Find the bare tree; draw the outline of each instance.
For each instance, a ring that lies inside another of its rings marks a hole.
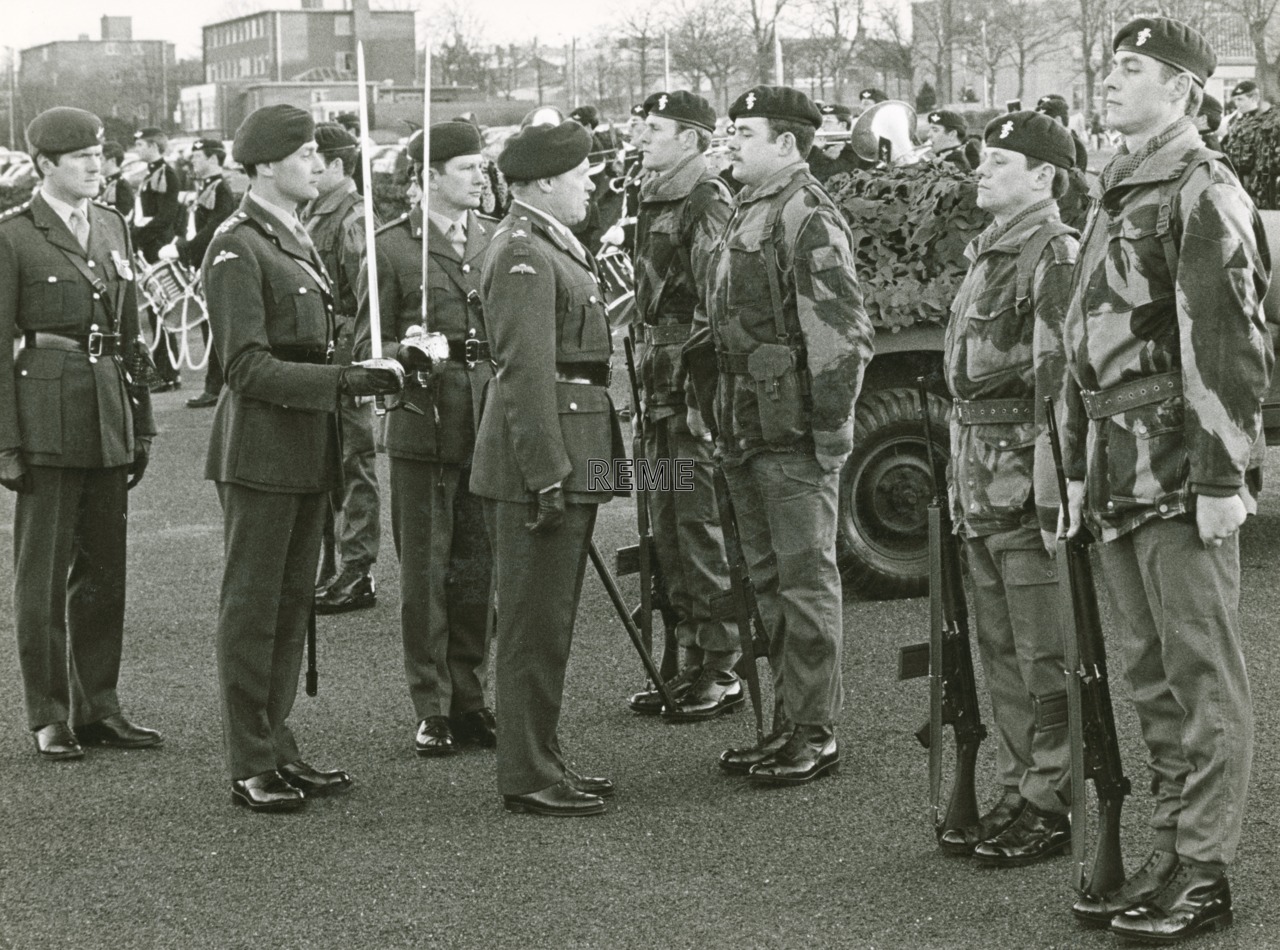
[[[652,52],[660,55],[662,38],[665,28],[663,20],[650,5],[643,3],[628,6],[623,16],[618,20],[615,35],[621,34],[627,48],[633,51],[638,75],[636,86],[641,98],[653,89],[651,82],[651,71],[650,61]]]
[[[928,50],[928,57],[934,73],[934,83],[940,103],[951,103],[954,98],[953,55],[956,46],[964,40],[966,33],[966,25],[962,17],[956,15],[953,0],[920,0],[912,4],[913,30],[918,55],[922,46]]]
[[[1061,16],[1057,7],[1051,6],[1052,0],[1005,0],[1005,13],[1002,26],[1009,39],[1009,59],[1017,74],[1017,98],[1022,99],[1025,95],[1026,75],[1029,68],[1041,56],[1059,49],[1065,41]]]
[[[774,52],[778,21],[789,0],[749,0],[749,9],[745,14],[739,13],[738,17],[745,23],[749,31],[754,53],[756,80],[761,83],[774,82],[781,83],[783,78],[774,76]]]
[[[1065,22],[1075,33],[1080,43],[1085,90],[1082,112],[1087,127],[1092,113],[1094,97],[1099,74],[1109,61],[1110,51],[1108,31],[1111,24],[1111,16],[1114,10],[1113,0],[1075,0],[1071,15]],[[1094,56],[1096,51],[1099,56],[1096,66]],[[1274,3],[1278,0],[1267,0]]]
[[[831,76],[834,101],[843,101],[847,75],[854,61],[859,38],[862,32],[864,8],[863,0],[806,0],[803,13],[810,34],[815,42],[813,48],[818,55],[815,65],[823,77]]]
[[[874,35],[866,36],[861,44],[860,60],[880,74],[880,83],[887,93],[890,76],[896,77],[900,85],[904,80],[908,90],[907,100],[914,99],[915,58],[913,45],[908,38],[907,25],[900,9],[894,0],[882,0],[871,12]]]
[[[733,0],[686,0],[678,9],[669,35],[672,68],[689,79],[692,89],[704,75],[712,86],[712,102],[725,110],[728,105],[731,86],[745,79],[740,66],[750,56],[751,40],[736,17]]]
[[[1007,0],[971,0],[967,13],[969,28],[967,49],[981,71],[983,79],[982,103],[987,109],[993,106],[998,71],[1011,49],[1010,37],[1005,28]]]
[[[1271,26],[1277,6],[1277,0],[1220,0],[1220,9],[1240,17],[1245,23],[1255,54],[1255,77],[1267,98],[1274,99],[1277,92],[1276,75],[1280,61],[1273,61],[1268,55]]]
[[[434,71],[442,84],[472,85],[481,86],[485,84],[484,59],[480,52],[484,45],[483,33],[484,24],[471,5],[459,0],[450,0],[436,8],[430,17],[425,35],[432,46]]]

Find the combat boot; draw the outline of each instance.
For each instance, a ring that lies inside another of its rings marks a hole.
[[[1085,895],[1073,904],[1072,913],[1083,922],[1091,926],[1106,927],[1116,915],[1141,905],[1155,895],[1177,872],[1180,863],[1176,853],[1156,848],[1150,855],[1139,870],[1127,878],[1120,886],[1100,897]]]
[[[1014,867],[1035,863],[1061,853],[1069,847],[1071,842],[1070,818],[1067,814],[1045,811],[1028,802],[1017,820],[994,838],[978,843],[973,853],[978,862],[987,866]]]
[[[793,785],[807,783],[825,774],[837,775],[839,768],[839,754],[833,728],[829,726],[811,725],[798,725],[784,745],[775,753],[750,769],[748,776],[752,781],[770,784],[784,784]]]
[[[674,710],[664,709],[661,714],[670,721],[685,722],[709,720],[730,712],[746,701],[741,679],[731,672],[723,672],[707,668],[701,674],[678,701],[678,705]]]
[[[645,689],[631,695],[627,701],[628,706],[634,711],[642,715],[658,715],[662,712],[664,704],[661,692],[649,683]],[[701,667],[687,667],[665,683],[676,703],[680,704],[701,673]]]
[[[1232,901],[1228,881],[1224,871],[1180,864],[1178,870],[1158,893],[1140,905],[1117,915],[1111,922],[1110,928],[1113,933],[1132,940],[1154,943],[1172,943],[1188,938],[1200,932],[1218,930],[1230,926],[1233,920]]]
[[[722,752],[718,760],[720,768],[733,774],[748,775],[753,767],[770,758],[783,747],[792,734],[795,727],[790,723],[783,721],[758,744],[744,748],[731,748]]]
[[[346,569],[327,587],[315,595],[315,609],[317,614],[332,614],[372,607],[376,602],[376,590],[373,578],[365,571]]]

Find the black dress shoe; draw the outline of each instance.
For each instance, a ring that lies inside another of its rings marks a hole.
[[[37,751],[41,758],[53,761],[75,760],[83,758],[84,751],[76,736],[65,722],[55,722],[34,730],[33,735]]]
[[[376,590],[373,578],[366,572],[343,571],[329,586],[315,596],[315,609],[318,614],[333,614],[373,607],[376,603]]]
[[[186,401],[187,408],[207,408],[216,406],[218,401],[218,394],[214,393],[203,392],[199,395],[191,398]]]
[[[487,748],[495,748],[497,743],[495,715],[488,707],[464,713],[450,718],[450,726],[457,743],[461,745],[471,745]]]
[[[1157,849],[1153,851],[1141,868],[1112,891],[1100,897],[1086,895],[1075,902],[1072,907],[1072,913],[1086,924],[1099,927],[1106,927],[1116,915],[1136,907],[1153,897],[1172,878],[1179,868],[1179,861],[1176,853]]]
[[[1181,864],[1174,875],[1158,893],[1137,907],[1118,914],[1112,921],[1110,927],[1112,932],[1128,939],[1151,943],[1175,943],[1201,932],[1223,929],[1231,925],[1233,918],[1231,893],[1225,873]]]
[[[143,748],[157,746],[163,744],[163,736],[158,731],[138,726],[130,722],[119,712],[96,722],[75,727],[75,733],[80,742],[85,745],[101,745],[122,748]]]
[[[523,795],[504,795],[504,807],[510,812],[536,814],[558,817],[573,817],[603,814],[606,808],[603,799],[597,795],[583,793],[571,787],[566,780],[541,790]]]
[[[795,785],[807,783],[823,775],[839,773],[839,752],[833,728],[824,726],[798,725],[786,743],[773,755],[751,768],[747,778],[758,783]]]
[[[683,722],[709,720],[730,712],[744,703],[746,698],[740,678],[732,673],[725,673],[704,669],[699,677],[679,699],[675,710],[663,709],[662,716],[672,721]]]
[[[419,724],[415,739],[415,751],[422,756],[441,756],[455,754],[458,750],[447,716],[433,716],[425,719]]]
[[[974,849],[980,842],[992,839],[1004,831],[1015,822],[1025,808],[1028,801],[1015,792],[1007,792],[997,805],[981,817],[976,825],[944,829],[939,836],[939,845],[945,853],[963,856],[972,856]]]
[[[325,796],[342,793],[350,789],[354,782],[349,773],[341,770],[332,770],[326,771],[318,770],[303,761],[298,761],[278,766],[277,771],[286,783],[309,796]]]
[[[744,748],[731,748],[721,753],[718,760],[721,769],[732,774],[747,775],[753,767],[771,757],[783,747],[794,731],[794,726],[787,723],[766,736],[760,744]]]
[[[1061,853],[1071,846],[1070,817],[1066,814],[1045,811],[1028,802],[1021,814],[1009,827],[993,838],[979,843],[974,849],[974,857],[979,863],[987,866],[1014,867],[1035,863]]]
[[[293,811],[302,807],[305,802],[304,792],[292,786],[275,769],[241,780],[232,781],[232,800],[234,804],[242,805],[259,812],[276,812]]]
[[[564,782],[579,792],[604,798],[612,796],[615,790],[615,786],[608,778],[584,776],[566,766]]]
[[[627,703],[632,710],[642,715],[658,715],[663,711],[664,703],[663,697],[658,689],[650,685],[645,689],[630,696]],[[681,702],[701,673],[701,669],[696,666],[684,669],[665,683],[677,705]]]

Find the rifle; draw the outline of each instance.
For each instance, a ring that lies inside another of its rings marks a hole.
[[[1064,658],[1067,674],[1068,716],[1071,751],[1073,885],[1081,897],[1099,897],[1117,888],[1125,878],[1120,842],[1120,821],[1124,798],[1132,791],[1130,781],[1123,773],[1107,673],[1105,646],[1088,550],[1089,538],[1083,530],[1071,539],[1061,535],[1057,542],[1058,581],[1061,616],[1068,632],[1064,637]],[[1062,507],[1064,530],[1070,527],[1067,483],[1058,426],[1051,397],[1045,398],[1049,432]],[[1092,778],[1098,802],[1098,830],[1092,871],[1086,872],[1088,833],[1085,782]]]
[[[767,653],[769,641],[740,539],[734,509],[722,463],[717,455],[713,468],[714,490],[729,570],[731,613],[736,618],[739,634],[741,657],[736,668],[747,684],[755,718],[757,745],[764,743],[762,695],[756,660],[762,651]],[[718,386],[718,371],[712,361],[696,351],[685,353],[688,373],[702,417],[714,440],[718,442],[718,428],[714,413],[714,395]]]
[[[926,675],[930,678],[930,719],[915,735],[929,753],[930,806],[936,835],[939,839],[947,830],[962,829],[968,832],[979,824],[975,785],[976,756],[987,731],[982,722],[974,672],[961,567],[961,554],[949,510],[944,476],[940,478],[934,448],[924,376],[917,379],[927,457],[934,495],[928,508],[930,586],[930,642],[901,648],[899,660],[899,681]],[[942,744],[943,726],[951,725],[955,736],[956,760],[951,796],[945,814],[941,812]]]
[[[652,651],[653,629],[652,613],[656,608],[661,614],[665,634],[660,672],[665,680],[678,674],[678,648],[675,638],[678,617],[671,602],[660,563],[656,557],[648,507],[648,490],[645,477],[638,477],[635,484],[638,540],[638,545],[617,549],[615,565],[619,575],[639,573],[640,603],[632,613],[632,619],[638,623],[646,647]],[[623,341],[632,399],[633,458],[638,466],[644,455],[644,421],[632,339],[628,336]]]

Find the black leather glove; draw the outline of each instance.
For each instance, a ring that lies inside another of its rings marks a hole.
[[[0,451],[0,485],[9,490],[21,494],[32,491],[31,476],[21,457],[21,449],[14,448]]]
[[[435,363],[424,350],[416,346],[400,344],[394,354],[394,359],[402,365],[407,372],[425,372],[430,370]]]
[[[142,479],[148,465],[150,448],[151,443],[149,439],[137,438],[133,462],[128,467],[128,473],[127,490],[132,490]]]
[[[525,524],[530,533],[537,535],[548,533],[559,528],[564,521],[565,505],[563,489],[558,486],[539,492],[531,506],[532,521]]]
[[[348,366],[343,370],[339,387],[343,393],[356,397],[365,396],[386,396],[402,392],[404,385],[404,369],[396,360],[382,358],[368,360]]]

